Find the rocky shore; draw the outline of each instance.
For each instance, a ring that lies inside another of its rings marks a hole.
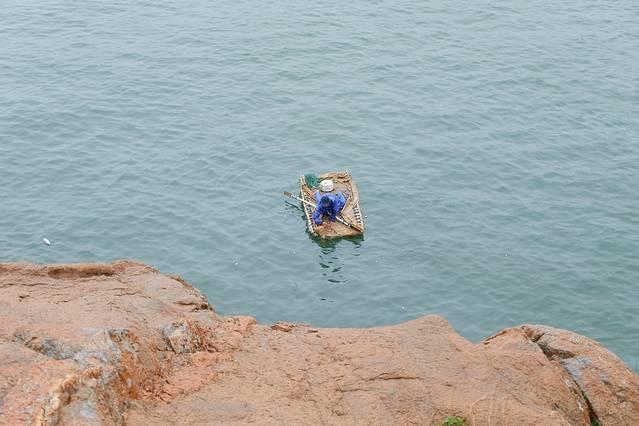
[[[502,331],[475,345],[458,335],[444,319],[432,315],[395,326],[366,329],[326,329],[283,323],[268,326],[256,324],[251,317],[220,317],[205,297],[179,277],[167,276],[144,264],[124,261],[114,263],[41,266],[29,264],[0,264],[0,424],[135,424],[440,424],[448,417],[468,425],[639,425],[639,377],[618,358],[595,341],[571,332],[538,325],[524,325]]]

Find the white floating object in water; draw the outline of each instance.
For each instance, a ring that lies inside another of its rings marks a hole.
[[[43,238],[42,241],[45,245],[50,246],[51,246],[52,243],[47,238]]]

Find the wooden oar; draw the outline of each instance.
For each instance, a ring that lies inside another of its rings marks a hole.
[[[348,221],[339,216],[336,216],[337,221],[360,232],[363,232],[363,228],[359,225]],[[298,197],[289,192],[285,191],[284,195],[298,200],[314,208],[314,209],[317,208],[315,204],[304,199],[300,197]]]

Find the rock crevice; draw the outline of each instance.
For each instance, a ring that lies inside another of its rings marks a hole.
[[[529,338],[536,343],[549,360],[562,366],[579,388],[588,407],[591,424],[632,424],[639,421],[639,406],[637,402],[639,398],[639,384],[636,373],[631,370],[615,355],[603,347],[597,342],[572,332],[541,325],[524,325],[520,327]]]

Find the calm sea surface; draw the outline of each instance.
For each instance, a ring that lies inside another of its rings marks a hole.
[[[634,0],[501,1],[399,0],[361,1],[138,1],[4,0],[0,6],[0,255],[1,261],[68,262],[137,259],[184,277],[205,292],[222,314],[252,314],[265,323],[282,320],[328,326],[371,326],[396,323],[434,312],[445,316],[462,335],[476,341],[506,327],[526,323],[543,323],[576,331],[597,339],[639,370],[639,4]],[[321,244],[308,236],[300,209],[285,202],[282,191],[295,191],[300,173],[349,170],[356,179],[368,228],[364,240]],[[50,248],[41,243],[43,236],[54,242]]]

